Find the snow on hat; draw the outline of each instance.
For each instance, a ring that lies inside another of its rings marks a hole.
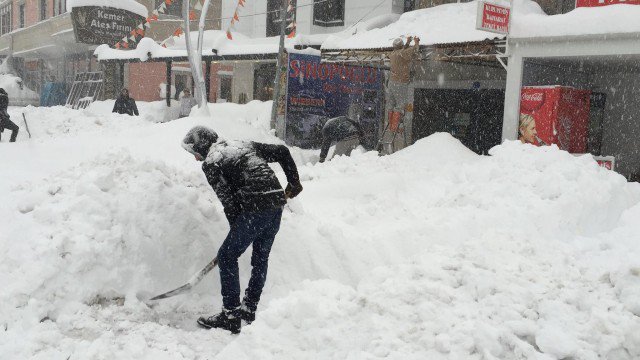
[[[404,45],[404,41],[400,38],[396,38],[393,42],[393,47],[397,49],[403,47]]]
[[[203,126],[196,126],[189,131],[183,140],[182,147],[193,155],[199,155],[206,159],[210,148],[219,139],[218,135],[215,131]]]

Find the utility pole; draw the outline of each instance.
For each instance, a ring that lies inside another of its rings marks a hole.
[[[281,94],[281,79],[284,65],[285,49],[285,37],[288,8],[288,0],[282,0],[281,15],[280,13],[281,25],[280,31],[279,50],[277,60],[276,76],[275,83],[274,95],[271,118],[271,128],[275,129],[279,102]]]

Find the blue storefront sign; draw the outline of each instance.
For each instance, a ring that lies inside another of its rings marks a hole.
[[[365,132],[367,138],[365,146],[370,148],[374,147],[377,141],[378,127],[383,113],[382,106],[384,97],[383,88],[383,82],[384,76],[381,70],[369,67],[347,65],[321,62],[320,56],[292,53],[289,56],[285,139],[288,144],[305,148],[316,148],[320,146],[322,126],[328,119],[339,116],[348,116],[353,120],[358,121]]]

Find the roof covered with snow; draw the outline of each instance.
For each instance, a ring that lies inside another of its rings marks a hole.
[[[217,30],[209,30],[204,32],[203,55],[216,55],[220,56],[277,54],[279,49],[279,37],[258,38],[252,39],[238,33],[233,33],[233,40],[228,39],[225,31]],[[184,34],[174,38],[172,44],[164,47],[149,38],[143,38],[134,50],[121,50],[113,49],[106,45],[99,46],[93,54],[101,61],[107,60],[136,59],[147,61],[150,53],[152,58],[166,58],[187,57],[186,38]],[[287,39],[285,45],[289,50],[293,50],[296,46],[320,46],[328,35],[299,35],[292,39]],[[194,30],[191,34],[193,46],[197,43],[198,33]]]
[[[70,11],[75,7],[93,6],[104,7],[108,7],[125,10],[137,14],[146,18],[148,15],[148,11],[146,7],[138,2],[134,0],[67,0],[67,10]]]
[[[310,35],[299,34],[294,38],[286,40],[286,47],[291,50],[298,46],[309,46],[320,47],[325,50],[367,49],[390,48],[394,39],[401,37],[420,36],[422,45],[431,45],[476,42],[499,39],[503,39],[503,35],[482,31],[476,29],[477,1],[466,3],[454,3],[408,12],[401,15],[389,14],[365,21],[338,33]],[[632,33],[640,33],[640,6],[626,5],[617,5],[594,8],[579,8],[566,14],[550,16],[545,14],[537,3],[530,0],[516,0],[512,22],[512,38],[525,38],[581,36]],[[279,37],[259,38],[249,38],[239,33],[233,33],[233,40],[228,39],[225,31],[211,30],[205,32],[203,55],[235,56],[242,55],[274,54],[278,53]],[[148,60],[148,53],[154,58],[179,57],[186,57],[185,35],[173,39],[170,46],[162,47],[150,39],[143,39],[136,50],[114,50],[105,45],[98,48],[95,53],[99,60],[132,59]],[[192,39],[196,42],[197,32],[191,32]],[[509,5],[502,0],[497,0],[496,4]],[[74,2],[90,2],[96,0],[74,0]]]
[[[516,38],[537,38],[598,35],[640,33],[640,5],[611,5],[602,7],[586,8],[578,8],[565,14],[551,16],[537,13],[528,13],[516,14],[513,19],[511,37]]]

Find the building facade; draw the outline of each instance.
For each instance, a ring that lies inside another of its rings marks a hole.
[[[107,82],[105,98],[113,98],[118,88],[133,85],[131,94],[143,100],[160,100],[160,94],[152,82],[158,82],[158,87],[164,79],[164,75],[156,77],[156,74],[165,73],[165,68],[160,64],[136,64],[124,69],[125,74],[118,74],[119,69],[106,69],[99,66],[93,57],[96,45],[81,44],[76,42],[71,15],[67,8],[67,0],[0,0],[0,56],[9,59],[11,65],[16,74],[22,78],[25,86],[39,93],[47,81],[64,83],[68,87],[72,84],[76,74],[84,72],[104,71]],[[160,15],[146,32],[145,36],[160,42],[173,35],[182,24],[182,0],[174,0],[165,13]],[[213,1],[208,13],[207,29],[219,29],[220,1]],[[150,14],[165,0],[136,0],[145,6]],[[144,81],[150,81],[145,87],[139,84]],[[192,21],[192,27],[197,29],[197,23]],[[108,84],[109,80],[119,83]],[[117,81],[124,78],[124,84]],[[184,67],[180,63],[176,67]]]
[[[381,2],[366,0],[290,0],[290,4],[294,8],[295,16],[296,33],[310,36],[335,33],[346,30],[358,23],[383,15],[394,14],[401,14],[406,10],[404,0],[385,0]],[[276,70],[274,61],[239,63],[234,65],[232,70],[224,72],[231,88],[231,101],[238,102],[254,99],[259,100],[271,100]],[[280,10],[283,4],[283,0],[265,0],[263,1],[247,1],[239,13],[239,21],[235,22],[232,30],[248,37],[257,38],[279,36],[280,32]],[[237,8],[235,1],[224,1],[221,8],[223,30],[227,27]]]

